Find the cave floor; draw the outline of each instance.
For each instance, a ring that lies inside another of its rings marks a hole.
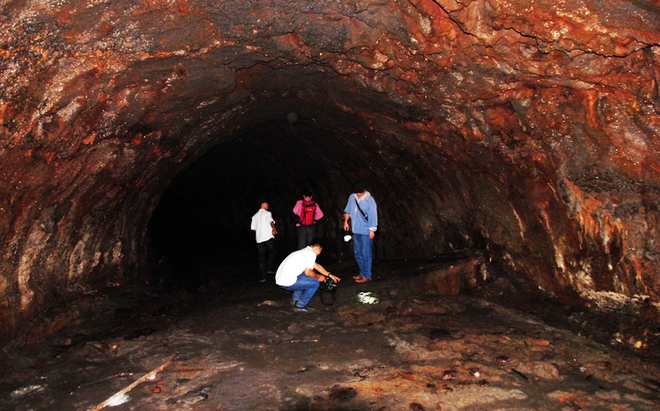
[[[222,292],[183,293],[168,300],[113,298],[114,307],[105,307],[106,327],[102,333],[98,317],[94,326],[82,324],[65,329],[50,345],[52,354],[22,369],[4,374],[0,382],[0,409],[14,410],[484,410],[660,410],[660,366],[583,337],[564,328],[548,325],[536,316],[472,296],[419,295],[406,288],[401,276],[425,267],[382,263],[376,264],[377,281],[357,285],[351,278],[355,273],[351,266],[331,270],[344,279],[338,288],[334,305],[324,305],[317,295],[310,304],[316,313],[294,313],[290,305],[290,294],[274,285],[272,279],[266,284],[237,285]]]

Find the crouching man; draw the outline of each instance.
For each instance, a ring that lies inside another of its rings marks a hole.
[[[292,303],[296,312],[314,312],[314,309],[306,306],[312,298],[319,286],[320,282],[325,282],[326,277],[330,277],[338,283],[341,279],[333,275],[316,262],[316,257],[322,252],[322,246],[318,239],[314,239],[307,247],[289,254],[280,265],[276,273],[275,280],[276,284],[286,290],[293,291],[293,298]],[[314,270],[318,271],[321,274],[317,274]]]

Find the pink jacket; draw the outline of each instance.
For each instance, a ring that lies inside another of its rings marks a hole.
[[[298,216],[300,216],[300,212],[301,214],[303,200],[298,200],[295,205],[292,212]],[[318,203],[316,203],[316,207],[314,215],[314,220],[316,221],[322,218],[324,214],[323,214]]]

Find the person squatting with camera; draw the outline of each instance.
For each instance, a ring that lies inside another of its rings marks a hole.
[[[321,282],[325,282],[327,277],[336,282],[340,282],[341,279],[333,275],[315,261],[317,257],[321,252],[323,247],[318,239],[314,239],[308,246],[300,250],[293,252],[286,257],[278,268],[275,277],[276,284],[282,288],[289,291],[293,291],[292,305],[294,305],[293,310],[297,312],[314,312],[315,310],[307,305],[312,298],[319,287]]]

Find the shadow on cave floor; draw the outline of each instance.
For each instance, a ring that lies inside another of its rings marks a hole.
[[[181,291],[168,295],[113,289],[77,302],[69,308],[78,310],[78,320],[63,329],[34,355],[21,354],[0,380],[0,410],[97,410],[112,406],[114,410],[478,410],[490,409],[595,410],[656,410],[660,408],[660,366],[637,352],[623,350],[584,336],[585,332],[572,331],[569,317],[579,311],[574,305],[554,303],[531,293],[509,294],[501,282],[486,283],[469,293],[438,295],[438,278],[451,278],[450,274],[479,261],[480,255],[465,255],[431,260],[376,262],[374,269],[376,281],[359,285],[350,278],[357,272],[353,263],[336,264],[328,268],[342,279],[333,305],[324,305],[317,295],[310,304],[316,313],[294,313],[289,303],[291,294],[274,285],[272,276],[266,284],[242,280],[246,267],[224,267],[235,279],[221,284],[210,282],[194,293]]]

